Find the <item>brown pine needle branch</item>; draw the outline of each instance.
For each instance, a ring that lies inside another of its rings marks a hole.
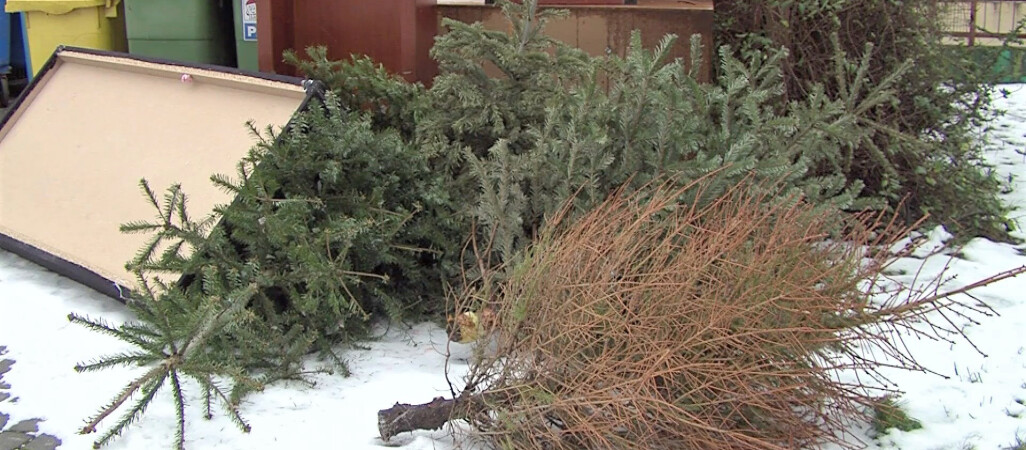
[[[1026,265],[1011,269],[1005,271],[983,279],[962,287],[921,299],[918,301],[925,302],[932,302],[960,294],[965,294],[976,289],[990,285],[1007,279],[1016,277],[1026,272]]]
[[[847,449],[856,445],[844,439],[844,429],[852,420],[867,419],[881,392],[893,390],[879,369],[923,370],[899,333],[925,322],[924,336],[943,340],[946,317],[985,315],[987,308],[953,301],[949,298],[1026,272],[1018,268],[949,292],[899,289],[882,295],[867,289],[895,257],[882,249],[892,248],[910,231],[883,213],[844,216],[812,206],[799,198],[775,199],[776,187],[745,181],[728,187],[707,203],[680,203],[708,186],[706,180],[684,188],[653,183],[634,193],[622,191],[578,218],[555,216],[489,301],[497,318],[480,332],[480,344],[495,350],[475,352],[462,394],[423,405],[398,405],[379,412],[379,431],[383,440],[416,427],[437,428],[452,419],[468,421],[475,434],[502,448],[572,450],[595,448],[713,450],[808,448],[831,442]],[[470,290],[454,300],[456,311],[479,311],[481,293]],[[855,374],[855,380],[838,381],[838,372]]]

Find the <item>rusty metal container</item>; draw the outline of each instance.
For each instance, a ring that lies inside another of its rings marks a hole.
[[[699,72],[702,81],[708,81],[710,74],[710,62],[712,58],[713,6],[711,1],[637,0],[637,5],[569,5],[556,7],[569,10],[569,16],[563,19],[549,21],[545,33],[553,38],[577,47],[594,56],[613,54],[625,57],[633,30],[640,30],[643,47],[654,48],[666,34],[675,34],[680,38],[670,54],[670,58],[682,58],[686,61],[690,60],[689,38],[695,34],[701,35],[703,44],[702,66]],[[445,4],[440,3],[437,7],[439,16],[467,23],[481,22],[487,29],[508,30],[509,25],[499,8],[491,5]],[[570,0],[550,0],[566,2]]]
[[[282,62],[281,53],[288,48],[302,52],[307,46],[326,45],[331,59],[344,59],[355,53],[369,55],[389,69],[411,81],[430,79],[434,72],[428,54],[437,30],[437,18],[434,0],[257,0],[259,61],[260,70],[290,75],[293,70]]]
[[[428,56],[436,34],[446,32],[441,25],[443,17],[469,23],[480,22],[493,29],[504,29],[507,25],[499,7],[477,0],[257,0],[259,64],[262,71],[294,75],[292,68],[283,63],[281,55],[287,49],[301,50],[311,45],[326,45],[330,59],[343,59],[354,53],[371,56],[389,70],[410,80],[429,84],[437,72],[437,64]],[[671,56],[689,58],[688,36],[700,34],[705,42],[702,75],[708,77],[712,45],[713,9],[712,0],[633,0],[638,4],[607,4],[610,0],[544,0],[563,4],[555,7],[569,9],[570,17],[550,23],[548,35],[596,55],[613,53],[625,55],[632,30],[640,29],[644,46],[654,46],[667,32],[676,34],[682,38]],[[568,4],[587,1],[590,5]]]

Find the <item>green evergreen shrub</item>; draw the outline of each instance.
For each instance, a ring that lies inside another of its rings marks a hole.
[[[292,50],[286,50],[283,56],[285,61],[310,78],[320,81],[337,95],[339,101],[343,107],[354,111],[363,110],[371,115],[375,130],[393,128],[400,131],[404,137],[409,138],[416,123],[414,115],[416,102],[421,98],[424,90],[420,84],[409,83],[399,76],[388,73],[381,65],[364,55],[352,55],[349,60],[335,61],[327,59],[327,49],[322,46],[314,46],[306,49],[306,58],[302,58]]]
[[[864,112],[895,102],[891,92],[909,64],[895,65],[890,76],[871,84],[863,75],[875,50],[870,45],[863,49],[863,58],[840,75],[852,88],[832,96],[816,85],[803,100],[787,101],[782,66],[787,57],[786,51],[750,52],[741,60],[726,48],[719,51],[718,76],[711,84],[699,83],[696,71],[701,61],[672,61],[667,56],[677,38],[668,35],[656,49],[641,49],[639,34],[634,33],[627,56],[590,57],[543,35],[545,21],[557,13],[550,10],[535,11],[533,3],[501,3],[514,31],[511,35],[486,29],[481,25],[445,21],[450,30],[438,38],[433,54],[443,70],[421,106],[426,109],[418,116],[418,141],[464,159],[453,168],[460,198],[474,199],[473,219],[481,223],[479,240],[491,243],[490,254],[480,256],[493,263],[511,263],[531,240],[546,216],[553,214],[573,194],[578,210],[584,211],[604,200],[608,193],[629,181],[634,187],[665,174],[687,182],[716,170],[719,181],[706,193],[711,199],[724,187],[753,172],[763,179],[779,179],[823,206],[857,209],[881,200],[862,195],[863,182],[847,178],[838,166],[834,172],[817,172],[811,169],[851,164],[850,149],[865,139],[867,126],[878,125]],[[699,38],[692,37],[692,55],[701,55]],[[500,76],[488,77],[487,69],[498,68]],[[839,64],[848,61],[837,53]]]
[[[441,284],[458,272],[442,258],[458,244],[457,231],[446,218],[452,214],[446,176],[431,169],[431,155],[404,140],[399,130],[390,128],[374,131],[372,114],[344,109],[330,93],[324,107],[301,115],[293,123],[295,131],[264,139],[250,158],[243,162],[235,179],[216,175],[213,180],[236,197],[236,202],[220,210],[235,242],[245,245],[245,256],[275,268],[276,288],[290,301],[284,311],[306,321],[322,321],[307,328],[324,332],[334,326],[344,326],[350,335],[376,313],[386,313],[391,319],[400,319],[405,312],[438,312],[442,311]]]
[[[459,243],[457,221],[449,222],[450,206],[445,176],[430,169],[430,155],[407,143],[396,129],[374,130],[372,114],[344,109],[330,92],[325,101],[298,115],[282,134],[253,132],[260,142],[239,165],[235,176],[215,175],[211,179],[235,198],[208,217],[194,219],[188,214],[186,194],[173,185],[161,199],[143,182],[144,193],[157,212],[155,219],[123,225],[123,232],[151,234],[151,240],[127,266],[137,274],[140,288],[127,303],[137,312],[138,321],[115,327],[91,318],[71,316],[72,321],[128,341],[138,348],[133,352],[102,357],[76,369],[97,370],[116,365],[154,365],[151,370],[132,383],[88,423],[83,432],[94,432],[98,423],[119,408],[129,396],[141,390],[142,396],[97,442],[98,447],[116,437],[145,410],[157,389],[171,382],[179,419],[178,447],[184,446],[184,398],[178,378],[194,377],[206,390],[208,416],[211,403],[221,403],[243,430],[249,430],[236,410],[241,396],[277,379],[299,377],[300,359],[314,350],[333,360],[339,370],[348,374],[346,363],[335,356],[331,346],[364,338],[372,317],[388,317],[396,322],[410,316],[442,314],[444,306],[443,283],[457,275],[459,269],[447,253]],[[224,388],[214,380],[228,379]]]
[[[874,432],[878,435],[882,435],[892,428],[907,432],[923,428],[922,423],[910,416],[904,410],[894,396],[885,396],[877,400],[877,404],[872,407],[873,412],[871,424]]]
[[[784,101],[803,100],[815,91],[809,86],[821,85],[829,97],[843,95],[853,87],[840,76],[857,60],[867,42],[875,44],[876,49],[863,71],[866,83],[875,84],[891,76],[895,67],[915,61],[899,83],[893,86],[896,102],[877,105],[859,115],[870,120],[861,125],[868,136],[852,149],[848,163],[840,166],[822,165],[810,168],[814,174],[842,175],[850,182],[858,179],[865,184],[864,196],[882,198],[911,222],[927,214],[961,238],[980,236],[1007,242],[1013,224],[1007,220],[1008,207],[997,198],[1003,185],[983,159],[983,141],[979,132],[994,113],[990,102],[996,90],[990,81],[989,67],[976,63],[968,52],[943,44],[936,2],[928,0],[716,0],[716,44],[730,46],[741,59],[753,51],[784,47],[791,53],[783,63]],[[834,57],[838,52],[854,56],[838,65]],[[863,94],[856,93],[851,100],[858,100]]]

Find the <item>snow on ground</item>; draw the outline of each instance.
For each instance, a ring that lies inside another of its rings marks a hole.
[[[962,320],[964,334],[987,356],[982,355],[964,340],[955,343],[921,340],[907,340],[918,362],[942,375],[888,371],[884,372],[904,393],[899,402],[908,413],[923,423],[923,429],[910,432],[893,430],[871,443],[870,448],[931,449],[1004,449],[1016,444],[1018,438],[1026,441],[1026,299],[1026,275],[974,290],[974,296],[990,305],[999,315],[982,319],[977,326]],[[1026,237],[1026,187],[1026,85],[1008,85],[1009,96],[997,103],[1007,114],[997,121],[988,135],[990,149],[988,157],[1002,178],[1013,181],[1006,200],[1018,209],[1011,215],[1018,223],[1017,237]],[[935,278],[944,265],[949,265],[947,275],[956,277],[943,290],[964,286],[1000,272],[1026,265],[1026,259],[1016,246],[996,243],[983,239],[974,239],[962,248],[947,252],[958,256],[936,255],[924,261],[913,259],[900,261],[896,266],[909,274],[897,278],[907,283],[911,281],[920,265],[927,269],[920,276]],[[945,239],[948,235],[941,229],[929,234],[932,241]]]
[[[353,376],[317,374],[311,376],[315,386],[297,382],[277,383],[243,401],[241,412],[253,429],[246,435],[220,413],[212,421],[203,420],[199,393],[195,385],[188,384],[187,447],[193,449],[226,449],[341,448],[358,450],[383,447],[376,430],[377,411],[397,403],[425,403],[437,396],[451,396],[444,372],[446,332],[433,324],[420,324],[404,329],[381,330],[381,338],[366,345],[370,349],[345,351],[344,358],[351,362]],[[9,347],[6,357],[17,361],[4,378],[18,402],[0,403],[0,411],[12,415],[11,424],[21,419],[41,417],[40,432],[58,436],[66,449],[89,449],[97,435],[77,435],[85,420],[106,404],[141,370],[119,369],[80,374],[71,369],[76,363],[129,348],[127,344],[67,322],[70,311],[117,323],[131,318],[125,307],[115,301],[6,252],[0,251],[0,344]],[[170,392],[166,386],[143,417],[107,449],[167,449],[173,441],[176,422]],[[454,448],[452,440],[445,430],[402,435],[392,439],[390,446],[414,450]],[[458,382],[465,365],[453,364],[453,381]]]
[[[444,368],[445,332],[432,324],[382,330],[382,337],[362,350],[347,350],[343,356],[352,362],[353,376],[313,374],[314,385],[281,382],[247,398],[240,409],[253,428],[245,435],[221,414],[204,421],[196,388],[189,384],[187,446],[194,449],[236,449],[325,448],[368,449],[386,446],[377,438],[376,412],[397,402],[419,403],[450,394]],[[13,421],[41,416],[40,431],[58,436],[68,450],[90,448],[95,437],[76,434],[85,419],[109,401],[139,369],[120,369],[84,374],[73,372],[73,364],[128,348],[124,343],[68,323],[67,314],[73,312],[118,323],[131,317],[121,304],[9,253],[0,251],[0,345],[6,345],[15,364],[5,377],[18,401],[0,404]],[[874,440],[856,425],[854,437],[879,449],[1001,449],[1026,435],[1026,275],[981,289],[975,293],[1000,313],[978,325],[966,324],[964,331],[987,356],[981,356],[966,342],[907,341],[919,362],[945,376],[921,373],[885,372],[905,393],[899,401],[925,428],[911,432],[892,431]],[[1026,227],[1026,154],[1026,85],[1009,85],[1010,96],[998,103],[1007,113],[989,134],[992,160],[1003,177],[1015,177],[1007,200],[1020,209],[1012,216]],[[947,264],[948,274],[957,276],[947,287],[965,285],[1002,271],[1026,265],[1026,259],[1014,246],[977,239],[960,249],[957,260],[939,254],[926,259],[924,277],[934,277]],[[171,399],[165,389],[142,418],[108,449],[164,448],[171,444],[176,426]],[[445,430],[400,435],[388,445],[408,449],[453,449],[457,447]],[[909,281],[923,261],[909,258],[895,266],[906,270],[903,281]],[[454,364],[449,375],[457,382],[467,366]],[[932,241],[939,242],[948,235],[940,228],[927,234]]]

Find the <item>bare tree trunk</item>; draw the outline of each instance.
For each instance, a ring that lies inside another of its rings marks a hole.
[[[428,403],[417,405],[403,404],[397,403],[391,408],[379,410],[378,415],[378,425],[380,437],[386,442],[392,437],[400,433],[412,431],[420,429],[431,430],[439,429],[451,420],[458,418],[452,416],[457,404],[457,399],[448,399],[437,397]]]

